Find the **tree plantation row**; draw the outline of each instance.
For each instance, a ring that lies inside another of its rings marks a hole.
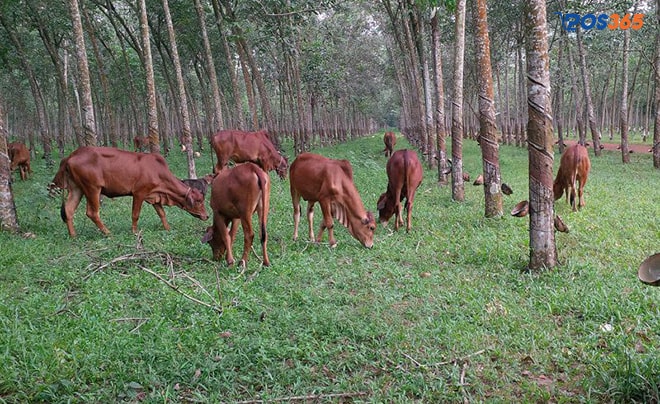
[[[52,3],[36,0],[5,2],[0,9],[3,63],[0,68],[6,138],[25,142],[34,153],[42,151],[46,162],[52,161],[53,146],[63,155],[66,145],[103,145],[128,147],[134,137],[146,136],[151,153],[165,153],[180,146],[188,155],[188,177],[196,178],[194,152],[207,147],[211,136],[222,129],[265,130],[277,149],[289,141],[295,156],[316,146],[341,142],[387,127],[399,127],[429,167],[437,168],[437,183],[451,186],[454,201],[464,200],[462,141],[471,137],[480,143],[483,161],[485,217],[503,216],[498,144],[507,143],[528,147],[530,162],[530,269],[548,268],[557,265],[553,226],[552,176],[555,144],[563,152],[564,139],[576,139],[582,144],[590,143],[594,156],[599,158],[604,140],[619,142],[623,164],[629,162],[628,143],[641,142],[653,149],[653,164],[660,169],[660,84],[660,35],[657,5],[642,0],[599,5],[584,1],[517,1],[506,3],[483,0],[412,2],[402,0],[295,2],[208,0],[180,1],[164,0],[116,1],[74,0]]]

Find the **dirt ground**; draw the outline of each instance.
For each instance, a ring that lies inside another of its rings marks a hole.
[[[651,149],[651,145],[637,144],[628,144],[629,151],[633,153],[642,153],[650,154],[652,150]],[[616,143],[607,143],[601,142],[602,147],[603,145],[603,150],[619,152],[620,154],[620,144]],[[572,145],[578,142],[575,140],[568,139],[570,140],[564,140],[565,145]],[[591,145],[591,141],[587,139],[587,147],[591,149],[593,148]]]

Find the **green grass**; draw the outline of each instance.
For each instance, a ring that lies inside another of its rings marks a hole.
[[[79,236],[71,240],[59,216],[60,199],[49,199],[46,189],[55,172],[36,160],[32,180],[15,182],[13,188],[22,231],[35,235],[27,238],[0,232],[0,402],[226,402],[334,395],[322,401],[385,402],[513,402],[657,402],[660,398],[660,291],[637,281],[637,265],[650,254],[660,252],[660,173],[652,168],[650,155],[632,155],[632,164],[623,166],[616,152],[592,159],[593,169],[586,188],[586,208],[574,214],[562,198],[555,207],[572,231],[556,235],[561,267],[538,274],[522,274],[529,257],[528,220],[507,215],[517,202],[527,198],[527,150],[503,145],[500,154],[503,181],[514,189],[514,195],[505,198],[504,218],[484,219],[483,189],[467,183],[465,203],[452,202],[450,188],[437,188],[433,171],[427,170],[415,203],[411,233],[378,227],[374,249],[364,249],[342,226],[336,227],[337,248],[309,243],[303,217],[299,241],[292,242],[292,211],[287,182],[272,175],[269,251],[272,267],[262,268],[253,253],[244,273],[211,260],[211,249],[199,242],[207,224],[176,208],[166,208],[172,231],[164,231],[152,207],[145,205],[140,218],[141,245],[131,231],[130,198],[106,199],[100,214],[113,235],[105,238],[79,207],[74,220]],[[367,208],[372,209],[387,184],[381,134],[316,152],[352,161],[357,187]],[[465,141],[465,169],[475,177],[481,170],[480,154],[475,142]],[[173,171],[182,178],[186,172],[184,156],[173,153],[168,160]],[[144,270],[158,273],[188,295],[216,308],[194,303]],[[196,165],[200,176],[210,168],[207,149]],[[233,252],[242,253],[241,234]],[[315,229],[321,215],[317,207]]]

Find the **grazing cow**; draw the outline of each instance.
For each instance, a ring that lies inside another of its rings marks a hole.
[[[149,143],[149,138],[145,136],[136,136],[133,138],[134,150],[136,152],[148,151]]]
[[[263,170],[268,171],[275,170],[282,180],[286,177],[288,166],[288,161],[275,147],[268,136],[267,131],[249,132],[237,130],[222,130],[213,136],[211,143],[218,160],[215,170],[217,172],[223,169],[228,163],[231,160],[237,163],[250,161],[260,166]]]
[[[383,151],[388,158],[392,155],[394,147],[396,144],[396,137],[394,133],[394,132],[389,131],[384,133],[384,140],[385,148]]]
[[[214,178],[214,174],[208,174],[203,177],[195,179],[185,179],[181,180],[185,185],[191,188],[197,189],[199,191],[205,196],[208,187],[212,182]]]
[[[587,148],[579,144],[575,144],[565,149],[560,161],[560,166],[553,184],[554,199],[557,200],[561,198],[564,192],[566,192],[567,201],[570,201],[573,211],[577,211],[576,202],[576,191],[579,198],[579,208],[585,206],[584,193],[584,189],[591,166]]]
[[[26,180],[29,174],[33,173],[32,172],[30,164],[30,154],[28,149],[23,143],[19,142],[13,142],[8,144],[8,153],[10,160],[10,171],[13,172],[17,168],[19,168],[21,180]]]
[[[346,160],[336,160],[309,153],[303,153],[298,156],[291,166],[290,171],[290,188],[294,211],[294,241],[298,236],[298,227],[300,219],[300,197],[308,202],[307,213],[309,225],[309,238],[320,243],[324,229],[328,228],[329,242],[330,246],[334,247],[336,243],[333,232],[333,217],[347,227],[352,236],[362,243],[364,247],[371,248],[373,244],[375,221],[373,214],[366,211],[353,181],[352,165]],[[315,240],[313,229],[313,207],[315,202],[319,202],[322,211],[323,217],[318,235]]]
[[[379,212],[379,221],[385,225],[392,216],[396,214],[395,223],[395,231],[404,224],[402,214],[401,201],[406,200],[405,206],[407,214],[407,220],[406,231],[410,232],[411,224],[412,210],[415,194],[423,179],[423,171],[422,166],[415,151],[405,149],[394,152],[388,161],[386,167],[388,179],[387,191],[378,198],[377,208]]]
[[[164,158],[160,154],[138,153],[108,147],[81,147],[63,159],[50,187],[68,189],[68,196],[61,208],[61,217],[66,223],[70,236],[75,237],[76,233],[73,224],[74,213],[83,195],[87,200],[86,214],[105,235],[110,233],[101,220],[99,214],[100,196],[104,195],[111,198],[122,196],[133,196],[132,211],[132,231],[135,233],[143,201],[153,205],[166,230],[170,229],[163,206],[176,206],[187,211],[192,215],[202,220],[209,218],[204,206],[204,196],[197,190],[185,185],[170,171]]]
[[[234,262],[232,247],[238,227],[238,221],[240,220],[244,235],[244,247],[241,265],[245,267],[254,237],[252,222],[252,215],[256,210],[259,220],[260,234],[264,266],[269,266],[270,262],[267,253],[267,233],[266,229],[270,195],[270,178],[260,167],[255,164],[249,162],[244,164],[240,164],[231,169],[221,171],[213,181],[210,205],[213,211],[213,226],[209,227],[202,239],[202,243],[209,243],[212,249],[214,260],[221,260],[226,251],[226,263],[231,266]],[[228,229],[231,222],[231,230]]]

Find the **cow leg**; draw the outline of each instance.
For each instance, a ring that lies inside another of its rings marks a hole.
[[[401,189],[396,189],[394,194],[395,208],[394,206],[395,214],[395,231],[398,231],[399,227],[403,225],[402,209],[401,202]]]
[[[251,216],[248,216],[247,219],[241,217],[241,222],[243,230],[244,236],[244,247],[243,254],[241,259],[240,266],[245,267],[247,266],[248,255],[251,250],[254,238],[254,233],[252,225],[252,220]]]
[[[154,209],[160,218],[165,230],[169,231],[170,227],[167,221],[165,212],[161,204],[153,204]],[[140,201],[136,209],[135,203],[136,199],[135,197],[133,201],[134,202],[133,207],[134,214],[133,215],[133,224],[132,229],[134,233],[137,232],[137,222],[139,218],[139,214],[141,209],[142,201]],[[134,212],[137,208],[137,214]]]
[[[67,226],[68,231],[71,237],[76,237],[76,232],[74,228],[73,223],[74,213],[78,206],[81,200],[82,196],[82,191],[78,188],[73,188],[68,191],[67,201],[62,205],[61,210],[61,215]]]
[[[313,223],[314,209],[314,202],[309,201],[311,202],[308,202],[307,212],[308,226],[308,232],[310,240],[316,242],[320,242],[322,231],[319,233],[319,237],[317,238],[314,237]],[[323,226],[323,223],[320,225]]]
[[[260,206],[258,213],[259,222],[260,230],[260,241],[262,246],[263,264],[265,266],[270,266],[269,258],[267,252],[267,243],[268,239],[267,230],[267,217],[268,211]]]
[[[104,234],[108,235],[110,232],[101,220],[99,215],[100,205],[100,188],[85,195],[87,200],[86,214],[97,226]]]
[[[297,192],[291,191],[292,197],[294,222],[294,226],[293,241],[297,240],[298,236],[298,229],[300,218],[301,213],[300,210],[300,196]]]
[[[411,229],[411,221],[412,213],[413,201],[414,197],[410,197],[406,198],[406,203],[405,205],[407,216],[406,230],[408,233]]]
[[[317,239],[317,243],[321,241],[323,230],[327,228],[329,240],[329,244],[331,247],[335,247],[337,243],[335,239],[333,230],[334,222],[331,209],[330,203],[320,203],[323,217]]]
[[[581,208],[585,206],[584,192],[584,188],[586,183],[586,180],[583,179],[579,181],[579,187],[578,191],[579,199],[579,208]]]
[[[230,236],[228,227],[230,220],[221,216],[221,220],[218,221],[218,232],[223,244],[225,245],[226,251],[226,261],[228,266],[233,265],[235,261],[233,255],[232,250],[233,248],[232,239]],[[234,231],[234,227],[238,227],[236,221],[232,221],[232,231]]]
[[[238,230],[240,219],[233,219],[231,222],[231,228],[229,234],[232,244],[235,242],[236,235]]]

